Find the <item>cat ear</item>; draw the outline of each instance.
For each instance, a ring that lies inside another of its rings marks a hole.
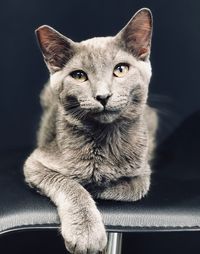
[[[73,46],[74,42],[61,34],[54,29],[49,26],[45,25],[44,25],[40,27],[35,31],[39,44],[40,48],[44,57],[44,59],[51,73],[53,73],[63,68],[67,61],[72,57],[73,53]]]
[[[125,27],[118,33],[116,37],[120,40],[121,45],[124,47],[135,56],[141,60],[146,60],[148,57],[150,53],[151,41],[153,25],[153,21],[152,14],[150,10],[146,8],[144,8],[136,12],[136,13]]]

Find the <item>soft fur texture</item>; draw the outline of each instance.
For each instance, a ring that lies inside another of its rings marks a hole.
[[[111,200],[134,201],[141,199],[149,190],[151,172],[149,162],[154,146],[154,136],[157,126],[157,117],[155,111],[146,105],[149,84],[151,76],[151,67],[149,59],[152,30],[152,19],[151,12],[147,9],[142,9],[134,15],[130,22],[114,37],[93,38],[79,43],[75,43],[48,26],[41,26],[36,32],[43,55],[50,72],[50,82],[46,84],[41,96],[41,102],[44,110],[38,135],[38,146],[28,158],[24,166],[24,172],[27,183],[37,188],[57,205],[61,223],[61,231],[65,241],[66,247],[71,253],[96,253],[103,250],[106,245],[106,232],[99,212],[92,197]],[[126,63],[129,69],[125,76],[117,77],[113,75],[114,67],[120,63]],[[76,70],[83,70],[87,75],[88,79],[81,83],[69,74]],[[103,103],[99,98],[106,98]]]

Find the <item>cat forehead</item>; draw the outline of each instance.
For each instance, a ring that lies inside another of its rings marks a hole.
[[[96,49],[103,49],[110,45],[110,46],[114,44],[114,38],[110,36],[108,37],[96,37],[85,40],[81,42],[80,41],[80,46],[86,46],[87,48]]]
[[[98,66],[99,69],[100,67],[101,66],[105,66],[109,67],[110,64],[117,59],[117,61],[124,61],[126,62],[127,60],[134,61],[133,56],[127,52],[124,51],[116,42],[115,37],[93,37],[95,38],[88,39],[83,41],[79,43],[78,48],[78,50],[75,55],[73,60],[78,61],[82,64],[80,65],[88,66],[86,65],[93,66]]]

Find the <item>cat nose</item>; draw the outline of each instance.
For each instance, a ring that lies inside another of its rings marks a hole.
[[[106,94],[100,95],[96,95],[96,97],[95,97],[97,101],[98,101],[104,106],[107,104],[108,100],[112,95],[113,94],[110,93]]]

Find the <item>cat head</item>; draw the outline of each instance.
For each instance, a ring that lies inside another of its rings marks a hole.
[[[68,121],[74,122],[95,121],[105,124],[124,119],[133,120],[143,113],[147,99],[148,87],[151,76],[151,67],[149,59],[152,33],[152,16],[149,9],[144,8],[138,11],[129,22],[116,36],[110,37],[99,37],[90,39],[80,42],[75,42],[59,33],[51,27],[45,25],[38,28],[36,33],[41,50],[50,73],[50,84],[57,97],[59,106],[62,108]]]

